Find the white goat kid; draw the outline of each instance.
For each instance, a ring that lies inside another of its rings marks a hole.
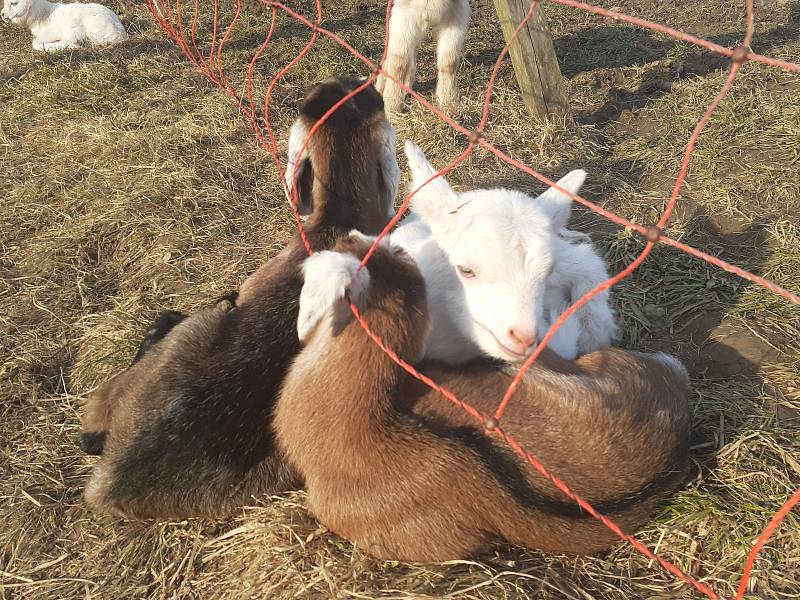
[[[390,20],[387,58],[383,66],[385,71],[409,87],[413,87],[416,71],[416,52],[427,31],[433,29],[437,37],[437,77],[436,98],[441,107],[455,104],[458,99],[457,73],[469,20],[470,9],[468,0],[396,0],[393,5]],[[386,111],[395,112],[401,108],[405,94],[404,89],[387,77],[382,76],[377,79],[376,87],[383,94]]]
[[[71,4],[53,3],[46,0],[4,0],[2,18],[29,29],[33,35],[33,49],[43,51],[54,51],[79,47],[83,42],[98,45],[113,44],[126,39],[128,35],[116,14],[108,8],[99,4],[69,3]]]
[[[507,189],[477,190],[458,195],[441,176],[421,188],[412,199],[412,213],[392,235],[392,243],[405,249],[415,260],[427,284],[432,331],[427,341],[425,357],[459,365],[483,354],[513,362],[524,360],[558,317],[576,300],[609,277],[604,263],[590,243],[575,243],[576,233],[565,229],[572,205],[571,198],[553,187],[537,198]],[[549,347],[568,360],[609,345],[618,334],[608,291],[602,291],[567,320],[550,341]],[[411,189],[416,189],[436,173],[416,144],[406,142],[405,148],[412,176]],[[576,169],[557,182],[564,189],[576,194],[587,173]]]

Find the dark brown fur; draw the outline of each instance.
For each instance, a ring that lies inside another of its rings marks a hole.
[[[486,550],[493,542],[502,541],[551,552],[590,553],[606,548],[618,540],[607,528],[584,512],[495,437],[487,438],[469,415],[402,371],[353,321],[334,333],[329,318],[323,319],[287,374],[276,410],[275,423],[279,443],[305,480],[310,507],[322,523],[378,558],[399,560],[436,561],[464,558]],[[548,353],[529,372],[503,417],[502,426],[572,488],[628,531],[638,527],[680,482],[687,464],[689,421],[687,405],[688,381],[684,372],[655,356],[609,349],[587,355],[572,363]],[[370,285],[363,314],[372,329],[406,360],[413,363],[421,357],[427,317],[423,282],[416,268],[383,248],[369,261]],[[488,364],[457,370],[423,364],[422,371],[486,414],[492,414],[513,377]],[[360,257],[366,249],[361,241],[347,240],[336,247]]]
[[[299,487],[300,481],[276,447],[271,428],[271,416],[279,387],[290,362],[301,349],[296,333],[298,298],[302,283],[299,267],[307,254],[297,234],[284,251],[248,277],[234,302],[226,301],[155,331],[144,342],[140,358],[127,370],[102,386],[89,399],[83,422],[83,442],[87,449],[101,454],[84,494],[93,509],[134,517],[222,516],[257,492],[268,493]],[[305,228],[312,248],[325,249],[353,228],[376,234],[388,221],[386,193],[373,145],[376,129],[386,123],[381,97],[371,86],[343,105],[329,122],[318,130],[309,149],[309,161],[300,165],[298,181],[301,207],[313,209]],[[331,106],[362,82],[351,79],[325,81],[308,94],[299,116],[310,127]]]

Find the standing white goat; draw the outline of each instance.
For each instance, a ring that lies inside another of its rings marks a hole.
[[[436,102],[445,107],[458,101],[457,73],[469,20],[470,9],[468,0],[396,0],[393,5],[390,20],[387,59],[383,66],[386,72],[410,87],[414,84],[416,69],[416,55],[418,47],[429,30],[433,29],[437,37],[437,72]],[[406,92],[391,79],[382,76],[377,79],[376,87],[383,94],[386,111],[394,112],[400,109]]]
[[[604,262],[591,245],[568,240],[577,236],[566,228],[572,204],[572,198],[552,187],[537,198],[507,189],[476,190],[458,195],[441,176],[421,188],[412,199],[412,213],[392,235],[392,243],[401,247],[414,258],[427,284],[431,326],[425,357],[453,364],[465,363],[482,353],[511,362],[523,361],[559,316],[575,301],[609,277]],[[618,333],[608,291],[603,291],[577,311],[556,333],[548,345],[568,360],[609,345]],[[407,140],[405,148],[412,176],[411,189],[416,189],[436,173],[418,146]],[[576,169],[557,182],[564,189],[576,194],[585,179],[586,171]]]
[[[97,45],[113,44],[126,39],[128,35],[116,14],[108,8],[99,4],[69,3],[71,4],[53,3],[46,0],[4,0],[2,19],[28,28],[33,35],[33,49],[43,51],[55,51],[77,47],[86,42]]]

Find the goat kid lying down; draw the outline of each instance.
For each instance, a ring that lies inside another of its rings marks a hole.
[[[424,279],[403,250],[384,243],[362,271],[357,266],[370,244],[357,235],[305,261],[297,332],[306,344],[285,377],[274,417],[279,443],[306,483],[309,507],[320,521],[367,552],[382,559],[424,561],[463,559],[482,552],[498,541],[550,552],[591,553],[608,547],[618,540],[606,527],[581,510],[498,439],[484,436],[480,423],[401,370],[368,336],[352,318],[345,294],[359,305],[370,328],[407,362],[416,363],[422,358],[429,324]],[[604,349],[570,362],[546,351],[530,369],[503,417],[502,427],[578,493],[628,531],[639,526],[680,482],[687,464],[689,417],[687,406],[688,375],[679,361],[669,356]],[[422,363],[421,371],[485,413],[490,415],[513,377],[489,366],[477,364],[464,371]]]
[[[33,35],[33,49],[43,51],[54,51],[78,47],[83,43],[98,45],[113,44],[127,39],[128,35],[116,14],[108,8],[100,4],[68,3],[55,3],[44,0],[4,0],[2,19],[28,28]]]
[[[580,234],[566,230],[573,199],[552,187],[536,198],[509,189],[483,189],[457,194],[442,176],[421,187],[412,200],[412,214],[392,233],[392,241],[411,254],[426,280],[432,330],[424,357],[452,364],[463,364],[481,354],[512,362],[524,361],[554,322],[575,301],[609,277],[605,264],[590,242],[576,243],[572,240]],[[610,304],[609,291],[603,291],[577,311],[556,333],[548,346],[564,358],[570,359],[610,345],[617,335],[617,326]],[[408,140],[404,146],[412,176],[410,190],[415,190],[436,173],[420,148]],[[577,194],[587,173],[576,169],[557,182],[560,187]]]
[[[237,296],[190,316],[172,312],[161,316],[144,340],[134,364],[91,394],[84,413],[82,442],[86,451],[101,454],[85,490],[86,501],[96,510],[133,517],[222,516],[255,494],[300,488],[301,482],[276,446],[270,420],[282,378],[300,347],[296,332],[298,302],[302,281],[300,266],[307,255],[299,234],[295,235],[284,250],[247,278]],[[290,164],[298,164],[297,184],[301,211],[311,213],[304,228],[312,248],[326,249],[353,228],[377,234],[394,214],[393,202],[399,183],[394,131],[386,120],[380,95],[371,86],[342,105],[314,135],[306,154],[299,153],[310,128],[332,106],[363,82],[355,79],[330,80],[315,87],[305,99],[289,139]]]

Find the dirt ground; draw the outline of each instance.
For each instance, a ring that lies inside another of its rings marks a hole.
[[[114,4],[132,35],[119,48],[35,54],[27,31],[0,23],[0,598],[405,598],[668,599],[694,597],[690,590],[624,544],[601,556],[577,558],[506,549],[478,560],[425,565],[377,562],[319,526],[305,508],[303,492],[255,499],[235,517],[222,521],[128,522],[90,514],[80,496],[93,462],[76,447],[83,401],[93,387],[127,365],[148,322],[165,307],[193,311],[234,288],[263,260],[279,251],[294,226],[274,167],[235,105],[192,66],[153,22],[144,5]],[[685,361],[693,375],[693,477],[637,535],[644,542],[727,597],[733,596],[751,543],[800,482],[800,310],[769,292],[676,251],[659,247],[634,276],[613,290],[625,347],[673,352]],[[589,170],[586,197],[639,223],[653,223],[668,197],[689,132],[723,82],[728,61],[672,39],[560,6],[546,6],[575,118],[574,123],[539,123],[525,115],[509,64],[501,70],[487,130],[490,139],[510,154],[555,179],[577,166]],[[800,291],[800,77],[748,63],[701,139],[677,210],[668,227],[668,235]],[[742,2],[614,0],[600,3],[734,47],[743,32]],[[476,123],[489,74],[503,43],[491,1],[476,0],[459,82],[463,98],[451,115],[469,127]],[[800,518],[796,510],[769,541],[757,562],[749,598],[784,600],[800,596]],[[326,76],[367,72],[335,44],[323,40],[277,88],[270,116],[282,145],[306,88]],[[382,53],[385,4],[372,0],[325,1],[327,25],[373,59]],[[756,1],[755,52],[800,62],[800,1]],[[467,142],[418,105],[397,119],[398,138],[418,141],[438,167],[454,159]],[[501,185],[540,192],[540,184],[479,151],[449,177],[458,189]],[[616,272],[643,247],[642,239],[579,209],[572,225],[591,234]],[[264,85],[307,42],[309,31],[281,16],[272,42],[256,74],[256,96],[263,102]],[[269,14],[250,12],[233,34],[224,58],[232,80],[238,82],[266,32]],[[417,89],[430,98],[435,81],[434,48],[429,42],[422,51]],[[310,15],[311,1],[288,3]]]

